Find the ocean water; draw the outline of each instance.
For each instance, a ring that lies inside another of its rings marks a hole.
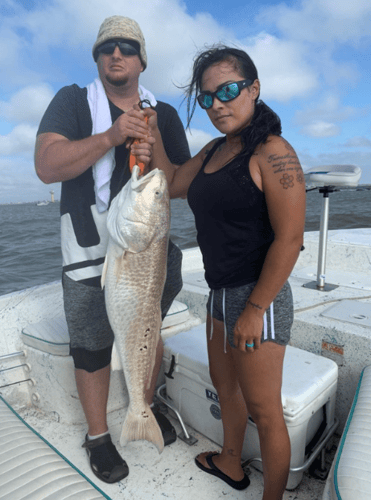
[[[7,205],[0,205],[0,295],[61,279],[60,223],[59,214],[59,201],[43,206],[38,206],[34,203],[30,203]],[[330,205],[329,229],[339,229],[371,227],[371,190],[345,190],[330,194]],[[186,200],[172,200],[171,238],[182,249],[193,247],[197,245],[195,228],[193,215],[189,208]],[[306,231],[314,231],[319,230],[322,201],[322,195],[317,191],[307,192]]]

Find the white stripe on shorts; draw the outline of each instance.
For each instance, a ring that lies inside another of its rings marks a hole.
[[[271,338],[274,339],[275,339],[274,319],[274,312],[273,301],[270,306],[270,313],[271,331]]]
[[[214,322],[213,315],[213,308],[214,294],[214,290],[211,290],[211,301],[210,314],[211,326],[210,337],[210,341],[212,340],[213,334],[213,320]]]
[[[263,333],[264,331],[264,340],[267,340],[268,336],[267,319],[266,312],[264,312],[263,320],[264,322]]]

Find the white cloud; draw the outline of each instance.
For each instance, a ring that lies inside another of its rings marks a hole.
[[[3,88],[13,89],[16,86],[26,85],[31,81],[39,81],[40,77],[39,73],[34,70],[27,57],[28,45],[16,32],[14,28],[5,26],[0,24],[0,80]]]
[[[155,94],[179,95],[181,91],[174,86],[187,84],[192,64],[192,59],[196,51],[207,43],[213,43],[222,39],[233,38],[233,32],[221,26],[211,15],[203,13],[193,17],[187,14],[185,4],[178,0],[163,0],[156,2],[145,0],[139,3],[134,3],[128,0],[108,0],[103,3],[99,0],[58,0],[52,5],[41,4],[32,11],[20,10],[17,16],[9,17],[0,28],[0,49],[3,41],[4,51],[9,39],[9,32],[17,46],[9,60],[20,72],[22,67],[26,69],[32,65],[39,69],[39,74],[28,74],[29,83],[46,79],[47,70],[43,65],[44,61],[48,62],[53,73],[58,69],[58,60],[54,59],[51,49],[63,49],[65,53],[70,53],[75,62],[81,60],[81,66],[95,65],[90,52],[97,35],[100,24],[105,18],[115,14],[128,16],[138,21],[145,36],[148,59],[148,66],[142,77],[143,84],[148,86]],[[17,75],[10,75],[19,85],[20,81]],[[27,57],[21,52],[27,50]]]
[[[315,121],[310,123],[302,128],[301,133],[302,133],[311,137],[331,137],[338,136],[341,132],[341,128],[336,124],[323,121]]]
[[[50,199],[49,191],[54,190],[56,199],[60,198],[60,184],[44,185],[38,178],[35,172],[33,161],[18,157],[13,158],[0,158],[0,174],[1,178],[0,189],[0,202],[3,203],[31,201]]]
[[[35,144],[36,137],[37,127],[26,124],[20,124],[15,127],[9,134],[4,136],[0,136],[0,156],[18,155],[21,153],[32,154]]]
[[[190,16],[187,10],[187,0],[144,0],[134,3],[130,0],[58,0],[33,2],[32,8],[24,9],[18,1],[9,0],[7,6],[14,9],[13,15],[2,15],[0,19],[0,80],[3,93],[0,104],[0,115],[17,126],[8,135],[0,136],[0,155],[17,155],[14,165],[16,173],[20,155],[25,155],[33,171],[32,153],[35,139],[35,127],[54,92],[63,85],[74,83],[85,85],[96,76],[91,50],[103,18],[116,14],[128,16],[138,21],[145,35],[148,58],[148,67],[141,77],[141,83],[163,99],[180,95],[181,91],[173,85],[185,85],[189,82],[193,58],[197,50],[219,41],[245,48],[256,63],[262,85],[261,96],[263,100],[278,100],[288,107],[289,101],[295,99],[299,110],[303,105],[298,99],[306,98],[306,108],[296,113],[294,123],[304,135],[312,137],[333,137],[339,134],[341,123],[360,117],[362,109],[342,104],[338,88],[349,94],[360,81],[355,61],[345,62],[339,49],[343,43],[360,44],[371,32],[371,1],[367,0],[304,0],[288,4],[281,3],[267,9],[262,6],[263,14],[257,19],[265,24],[260,26],[252,14],[247,21],[243,39],[237,39],[235,26],[206,13]],[[194,124],[199,128],[187,133],[193,154],[197,153],[213,136],[201,130],[204,124],[197,121],[197,115]],[[342,148],[368,147],[366,141],[345,140]],[[363,135],[364,129],[353,134]],[[246,39],[246,33],[256,33]],[[310,103],[308,97],[318,100]]]
[[[233,45],[241,45],[241,41],[234,36],[233,27],[226,27],[216,21],[211,14],[205,13],[190,16],[187,12],[185,3],[178,0],[162,0],[158,2],[147,0],[134,4],[128,0],[107,0],[104,4],[99,0],[59,0],[50,6],[45,3],[33,11],[19,10],[18,15],[7,19],[0,29],[0,44],[8,45],[10,32],[13,39],[15,49],[8,62],[17,68],[17,74],[10,73],[11,79],[18,85],[24,84],[24,79],[19,80],[19,74],[26,73],[29,84],[46,80],[48,73],[64,79],[63,71],[52,53],[52,49],[62,49],[66,53],[70,53],[73,63],[85,68],[94,66],[91,54],[91,48],[94,42],[100,25],[104,18],[116,14],[129,16],[139,21],[145,37],[148,57],[148,67],[141,77],[141,82],[157,95],[178,95],[182,92],[176,87],[187,84],[191,75],[192,61],[197,51],[208,45],[221,41]],[[264,85],[264,98],[286,101],[293,97],[303,96],[317,86],[316,74],[306,61],[305,48],[298,44],[263,33],[256,37],[242,42],[255,61]],[[89,16],[85,15],[88,8]]]
[[[351,88],[360,77],[356,60],[345,61],[339,50],[334,58],[335,51],[347,45],[358,47],[365,41],[369,41],[371,29],[371,2],[367,0],[355,0],[351,2],[347,0],[302,0],[289,5],[282,3],[262,9],[257,20],[267,26],[271,26],[276,33],[278,38],[286,44],[291,44],[302,57],[299,67],[305,62],[310,70],[322,84],[325,83],[331,86],[343,85],[346,81]],[[295,71],[295,66],[292,66],[291,71]]]
[[[187,129],[186,134],[189,146],[191,151],[191,155],[193,156],[196,154],[207,144],[215,137],[208,133],[202,130],[192,128],[191,130]]]
[[[318,86],[317,76],[313,69],[307,64],[305,55],[306,49],[298,44],[287,40],[281,40],[276,37],[266,33],[263,33],[253,39],[246,40],[244,48],[249,54],[257,66],[259,77],[262,85],[261,94],[262,99],[274,99],[280,101],[287,101],[294,98],[305,96],[312,91]]]
[[[299,2],[294,3],[292,7],[282,4],[265,9],[260,17],[260,21],[274,23],[285,37],[311,43],[315,45],[331,44],[337,42],[343,43],[348,42],[357,43],[369,34],[371,30],[371,4],[369,0],[326,0],[303,0]]]
[[[16,93],[12,95],[8,102],[0,102],[0,115],[11,121],[20,122],[24,122],[32,124],[38,124],[49,103],[54,95],[54,92],[48,84],[42,84],[25,87]]]
[[[371,140],[366,137],[353,137],[345,142],[344,147],[349,148],[371,148]]]
[[[361,147],[364,148],[371,148],[371,140],[366,137],[354,137],[352,138],[351,138],[345,142],[344,147],[351,148],[357,148]]]
[[[331,137],[339,135],[341,131],[339,123],[346,121],[353,120],[365,111],[349,106],[344,106],[336,95],[328,95],[315,104],[312,104],[305,109],[297,112],[293,121],[301,127],[301,133],[313,137]]]

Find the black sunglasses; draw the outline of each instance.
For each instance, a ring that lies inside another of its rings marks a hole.
[[[138,51],[130,44],[126,42],[118,41],[107,41],[101,45],[96,49],[97,55],[103,53],[101,54],[112,55],[117,45],[122,55],[127,56],[132,56],[139,55]]]
[[[197,97],[198,102],[202,109],[210,109],[213,105],[215,96],[219,101],[223,102],[227,102],[232,100],[239,96],[242,89],[251,85],[254,81],[246,79],[241,81],[231,83],[224,85],[220,88],[214,92],[205,91],[200,93]]]

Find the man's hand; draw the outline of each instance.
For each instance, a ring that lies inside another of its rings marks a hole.
[[[112,147],[115,147],[125,143],[128,138],[139,139],[145,139],[149,133],[149,128],[146,122],[144,113],[137,107],[139,109],[131,109],[120,116],[106,133]]]

